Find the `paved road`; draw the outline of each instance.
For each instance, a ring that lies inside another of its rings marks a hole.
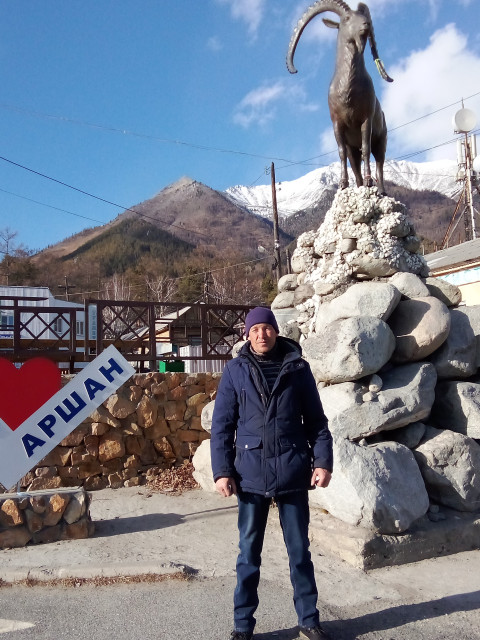
[[[237,550],[236,506],[234,501],[200,491],[191,491],[179,496],[170,496],[133,488],[95,492],[91,511],[98,531],[93,538],[0,551],[0,639],[78,640],[228,640],[231,628],[231,612]],[[400,566],[362,572],[337,559],[326,557],[313,543],[312,550],[320,596],[320,608],[327,628],[335,640],[480,640],[480,551],[471,551]],[[295,640],[296,620],[291,597],[287,560],[277,513],[271,510],[265,543],[256,640]],[[92,585],[68,588],[53,586],[24,587],[14,581],[38,577],[46,581],[65,577],[128,576],[135,578],[147,572],[164,574],[164,581],[96,587]],[[171,578],[181,565],[194,568],[196,577],[188,581]]]
[[[163,582],[99,587],[85,586],[74,588],[41,586],[32,588],[15,586],[0,589],[1,608],[0,637],[19,639],[54,640],[60,639],[77,640],[119,640],[181,640],[228,640],[231,627],[230,621],[231,595],[235,580],[230,577],[216,578],[195,578],[189,581],[169,580]],[[433,601],[403,603],[397,606],[381,598],[360,607],[326,605],[322,607],[326,627],[336,640],[370,639],[383,640],[474,640],[480,638],[480,591]],[[270,581],[262,581],[261,585],[256,640],[293,640],[297,637],[295,616],[289,588]],[[12,627],[12,621],[32,624],[29,628],[2,633],[2,618],[4,630]],[[10,620],[10,627],[4,623]]]

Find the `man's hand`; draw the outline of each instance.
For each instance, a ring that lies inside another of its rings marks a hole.
[[[215,483],[217,492],[221,495],[225,497],[229,497],[237,494],[237,490],[235,481],[233,477],[222,477],[217,479]]]
[[[315,468],[312,475],[311,482],[311,486],[313,486],[325,488],[329,485],[332,473],[327,470],[322,468]]]

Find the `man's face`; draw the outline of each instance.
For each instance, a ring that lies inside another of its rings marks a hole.
[[[273,326],[267,323],[260,323],[252,326],[247,337],[250,341],[254,351],[260,354],[264,354],[270,351],[275,345],[277,334]]]

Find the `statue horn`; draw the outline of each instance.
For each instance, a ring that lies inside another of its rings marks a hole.
[[[369,41],[372,54],[374,60],[378,71],[380,75],[385,81],[389,82],[393,82],[393,79],[388,75],[382,62],[379,56],[376,43],[374,31],[373,24],[368,6],[363,3],[359,3],[357,10],[365,15],[369,20],[371,26],[370,27]]]
[[[287,68],[291,74],[298,73],[293,63],[293,59],[298,42],[307,24],[318,14],[329,11],[335,13],[341,17],[352,9],[342,0],[318,0],[306,10],[294,29],[290,42],[286,60]]]

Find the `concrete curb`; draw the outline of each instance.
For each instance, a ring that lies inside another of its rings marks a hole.
[[[159,564],[144,563],[133,565],[111,565],[107,566],[87,565],[71,567],[59,567],[54,569],[42,568],[35,569],[21,568],[0,571],[0,583],[9,584],[31,580],[47,583],[53,581],[72,578],[85,579],[148,576],[172,576],[181,575],[185,577],[193,577],[199,573],[196,569],[184,564],[170,562]]]

